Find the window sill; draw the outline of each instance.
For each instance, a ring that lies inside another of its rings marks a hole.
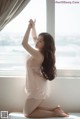
[[[57,77],[80,77],[80,70],[74,69],[57,69]]]
[[[57,77],[80,77],[80,70],[76,70],[68,69],[70,70],[66,69],[68,70],[64,69],[57,69]],[[9,70],[5,71],[0,71],[0,77],[25,77],[26,76],[26,72],[23,70],[18,71],[20,70],[17,71],[15,70],[10,71],[12,70]]]

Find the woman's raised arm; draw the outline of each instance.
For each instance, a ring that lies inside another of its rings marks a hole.
[[[38,53],[38,51],[31,47],[28,42],[29,37],[32,26],[31,21],[30,23],[31,19],[29,22],[29,24],[27,30],[25,34],[22,42],[22,46],[33,56],[34,56],[35,58]]]
[[[37,40],[37,35],[35,25],[36,20],[33,21],[32,19],[30,22],[32,26],[32,33],[31,31],[34,42],[38,41]]]

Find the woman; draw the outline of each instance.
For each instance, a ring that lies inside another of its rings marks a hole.
[[[26,91],[27,97],[23,110],[24,115],[27,117],[36,118],[53,117],[65,117],[69,116],[62,110],[60,106],[57,106],[57,107],[53,109],[49,109],[40,107],[40,105],[45,98],[46,98],[48,94],[47,93],[47,80],[53,80],[55,77],[56,72],[55,63],[55,45],[53,37],[48,33],[43,33],[39,34],[38,39],[37,37],[35,27],[35,21],[33,21],[32,18],[29,22],[29,24],[26,32],[23,39],[22,44],[23,46],[29,53],[30,54],[27,60],[26,67],[27,71],[26,72]],[[32,35],[35,45],[36,48],[35,49],[30,46],[28,42],[29,37],[31,29],[32,31]]]

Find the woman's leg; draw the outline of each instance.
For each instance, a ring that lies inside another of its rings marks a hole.
[[[33,118],[42,118],[55,117],[68,117],[70,115],[67,115],[64,111],[63,113],[60,109],[56,108],[56,109],[52,111],[44,110],[38,108],[34,110],[28,117]]]
[[[62,112],[59,108],[55,108],[55,109],[51,111],[44,109],[40,109],[39,106],[43,100],[31,99],[26,99],[25,105],[23,109],[23,112],[26,117],[38,118],[41,117],[53,117],[60,116],[58,117],[62,116],[60,117],[65,117],[68,115],[66,113]]]
[[[57,107],[53,108],[43,107],[39,106],[38,108],[43,110],[54,111],[56,109],[57,109],[69,115],[68,113],[64,112],[64,111],[59,104]]]

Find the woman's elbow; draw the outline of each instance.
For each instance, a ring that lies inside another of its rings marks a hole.
[[[22,46],[25,50],[26,48],[26,46],[24,42],[22,42]]]
[[[25,47],[26,43],[22,42],[22,46]]]
[[[24,46],[24,43],[22,41],[21,45]]]

